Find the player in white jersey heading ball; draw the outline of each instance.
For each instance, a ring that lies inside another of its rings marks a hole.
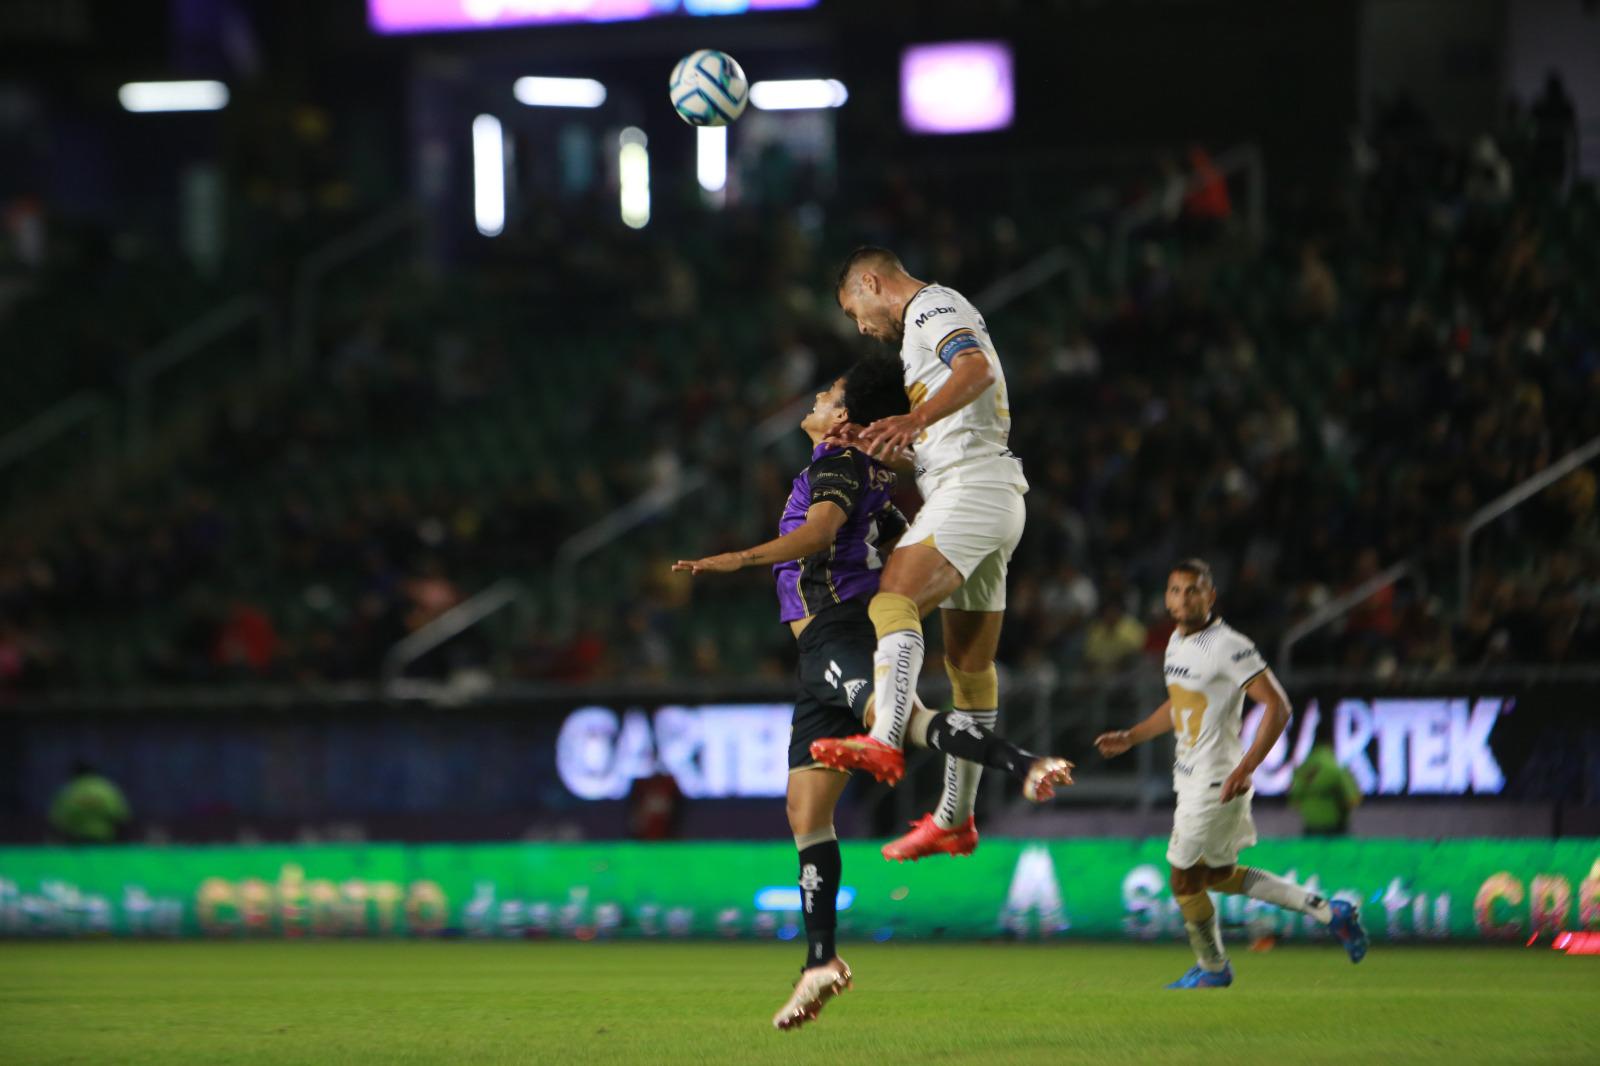
[[[812,756],[834,768],[864,770],[893,785],[904,775],[904,738],[924,658],[922,618],[941,606],[946,662],[956,708],[993,731],[998,715],[998,684],[994,661],[1003,619],[1007,567],[1023,532],[1027,482],[1008,444],[1011,417],[1003,370],[981,313],[956,290],[912,278],[892,251],[868,246],[851,254],[840,271],[836,292],[839,304],[864,336],[899,345],[911,411],[856,429],[853,440],[876,457],[888,459],[910,447],[923,506],[888,562],[869,610],[879,641],[875,658],[875,716],[869,735],[815,742]],[[935,811],[914,822],[912,831],[882,849],[886,858],[911,861],[934,853],[969,854],[978,840],[972,813],[982,767],[947,755],[943,793]]]
[[[1176,564],[1168,578],[1165,606],[1177,625],[1166,650],[1164,667],[1169,699],[1132,729],[1103,733],[1095,742],[1102,755],[1112,757],[1168,731],[1176,732],[1174,787],[1177,797],[1174,827],[1167,852],[1173,890],[1198,963],[1168,988],[1226,988],[1234,979],[1209,891],[1245,895],[1304,913],[1327,925],[1355,963],[1365,956],[1368,941],[1355,906],[1343,900],[1328,900],[1270,872],[1237,865],[1239,851],[1257,842],[1251,812],[1252,776],[1288,726],[1290,710],[1286,694],[1250,639],[1225,623],[1215,612],[1216,590],[1208,564],[1193,558]],[[1244,751],[1240,738],[1245,695],[1265,705],[1266,711],[1249,751]]]

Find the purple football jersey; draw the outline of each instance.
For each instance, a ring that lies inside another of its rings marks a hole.
[[[799,560],[773,566],[782,622],[790,622],[818,613],[828,606],[873,595],[878,589],[882,560],[878,548],[901,535],[908,524],[889,498],[896,479],[892,470],[853,448],[820,445],[813,451],[811,465],[795,479],[778,527],[781,537],[804,524],[808,509],[818,502],[833,502],[849,516],[829,549]]]

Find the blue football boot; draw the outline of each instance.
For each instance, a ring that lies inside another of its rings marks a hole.
[[[1229,987],[1233,981],[1233,972],[1230,963],[1226,963],[1222,971],[1210,972],[1197,965],[1193,967],[1176,981],[1165,987],[1169,989],[1200,989]]]
[[[1366,955],[1369,943],[1367,934],[1361,923],[1358,909],[1352,904],[1343,900],[1331,900],[1330,905],[1333,914],[1327,927],[1334,937],[1342,944],[1353,963],[1359,963]]]

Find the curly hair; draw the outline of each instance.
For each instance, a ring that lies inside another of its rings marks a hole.
[[[865,426],[883,418],[906,413],[910,410],[903,383],[903,369],[898,359],[884,356],[871,356],[863,359],[848,370],[844,376],[844,406],[851,422],[857,425]]]

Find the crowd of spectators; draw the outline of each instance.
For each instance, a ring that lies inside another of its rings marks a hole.
[[[859,239],[895,244],[914,271],[976,293],[989,281],[1061,241],[1084,267],[990,315],[1015,399],[1014,445],[1031,479],[1028,534],[1014,564],[1002,660],[1015,670],[1110,675],[1159,653],[1167,636],[1161,585],[1171,559],[1200,553],[1217,567],[1225,615],[1270,650],[1293,623],[1401,560],[1415,569],[1300,645],[1295,664],[1431,671],[1511,663],[1592,664],[1600,653],[1600,525],[1594,465],[1579,469],[1484,532],[1463,611],[1453,571],[1463,526],[1478,508],[1600,432],[1600,320],[1581,295],[1600,284],[1600,210],[1593,187],[1552,166],[1537,134],[1515,125],[1456,150],[1437,143],[1403,111],[1354,144],[1349,174],[1321,189],[1284,193],[1263,236],[1246,232],[1215,163],[1200,149],[1160,167],[1147,190],[1157,206],[1118,262],[1105,218],[1086,212],[1025,233],[1004,213],[977,219],[914,192],[896,175],[825,222],[731,209],[698,244],[664,222],[637,236],[591,226],[582,210],[542,219],[464,280],[386,275],[325,326],[314,375],[285,390],[217,406],[206,446],[161,481],[56,528],[0,543],[0,690],[84,683],[371,679],[392,644],[501,575],[523,578],[542,605],[529,625],[450,645],[421,668],[439,673],[488,665],[544,681],[782,673],[789,643],[775,623],[751,639],[749,619],[769,617],[770,588],[753,576],[698,588],[667,574],[667,556],[730,548],[776,512],[796,449],[750,453],[753,428],[859,353],[829,293],[831,259]],[[692,471],[707,471],[713,486],[620,540],[575,574],[562,574],[555,552],[572,533],[646,492],[671,501]],[[554,337],[539,309],[560,305],[569,333]],[[556,594],[563,579],[580,583],[575,605]],[[88,647],[116,668],[87,667]]]
[[[1016,660],[1112,669],[1162,645],[1167,632],[1157,591],[1166,562],[1191,550],[1214,558],[1221,574],[1223,608],[1234,623],[1271,641],[1321,605],[1403,560],[1416,562],[1417,575],[1379,592],[1301,646],[1298,661],[1388,671],[1528,663],[1594,662],[1600,645],[1600,545],[1594,464],[1579,469],[1488,528],[1478,540],[1466,610],[1459,613],[1455,568],[1462,531],[1474,511],[1600,433],[1600,322],[1584,295],[1597,280],[1596,209],[1592,186],[1566,192],[1562,171],[1536,166],[1544,150],[1535,138],[1508,153],[1487,136],[1459,155],[1417,135],[1362,146],[1347,202],[1306,206],[1298,218],[1283,218],[1236,298],[1220,297],[1229,254],[1188,239],[1175,246],[1152,235],[1119,305],[1093,310],[1068,339],[1040,334],[1012,389],[1057,418],[1018,417],[1016,440],[1036,488],[1006,650]],[[1511,184],[1518,170],[1529,177],[1519,193]]]

